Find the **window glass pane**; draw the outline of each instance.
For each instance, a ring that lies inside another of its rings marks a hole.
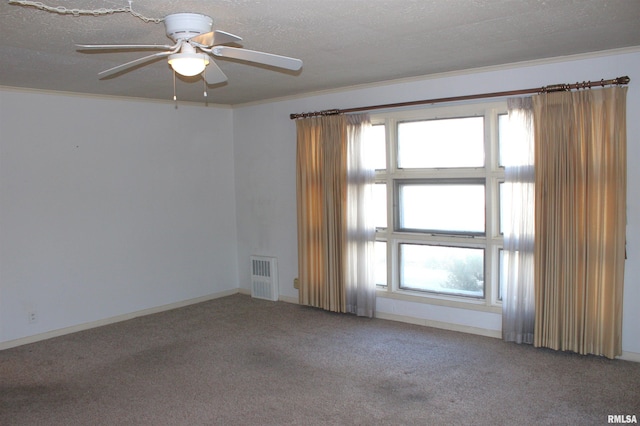
[[[412,244],[400,244],[400,287],[404,289],[421,290],[425,291],[477,297],[484,297],[484,249],[454,247]]]
[[[398,124],[398,168],[442,168],[465,167],[484,167],[484,117],[479,117],[459,118],[404,122]]]
[[[377,170],[382,170],[386,169],[386,143],[385,124],[374,125],[369,128],[365,136],[367,150],[370,155],[370,159],[372,162],[372,167]]]
[[[375,256],[375,263],[374,276],[376,285],[383,286],[387,286],[387,243],[384,241],[376,241],[374,246]]]
[[[503,143],[505,139],[507,121],[509,116],[506,114],[499,114],[498,117],[498,164],[500,167],[504,167],[503,147]]]
[[[404,184],[398,184],[399,196],[398,228],[403,229],[460,233],[464,232],[473,233],[485,233],[485,186],[481,183],[437,183]]]
[[[372,213],[374,217],[374,224],[376,228],[387,228],[387,185],[384,183],[376,183],[373,188],[373,206]]]

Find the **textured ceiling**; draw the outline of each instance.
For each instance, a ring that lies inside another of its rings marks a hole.
[[[159,18],[178,12],[194,12],[209,15],[214,19],[214,28],[242,36],[242,47],[303,59],[304,65],[300,72],[284,72],[221,58],[215,61],[228,77],[227,83],[207,89],[209,103],[237,104],[359,84],[531,60],[634,46],[640,46],[640,0],[254,0],[133,0],[133,9],[146,17]],[[98,72],[149,54],[144,52],[80,53],[73,44],[113,44],[118,43],[171,44],[162,23],[148,23],[126,12],[97,16],[71,16],[13,4],[2,0],[0,9],[0,85],[62,91],[171,100],[173,96],[173,75],[165,58],[108,79],[98,80]],[[126,0],[43,0],[46,5],[89,10],[122,8],[129,5]],[[203,101],[203,82],[178,79],[176,86],[179,100]]]

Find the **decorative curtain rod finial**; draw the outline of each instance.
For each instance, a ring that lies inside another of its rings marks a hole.
[[[616,80],[616,84],[621,85],[626,85],[630,83],[630,78],[627,76],[623,76],[615,79]]]
[[[608,85],[626,85],[630,83],[630,78],[627,76],[620,77],[608,80],[601,79],[600,81],[596,82],[589,81],[577,82],[573,84],[557,84],[545,86],[540,89],[539,93],[548,93],[561,91],[565,91],[585,89],[589,89],[593,87],[599,86],[604,87]]]

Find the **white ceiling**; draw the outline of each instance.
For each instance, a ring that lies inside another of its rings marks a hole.
[[[206,14],[214,18],[214,28],[242,36],[242,47],[303,59],[304,65],[301,73],[287,72],[222,59],[215,61],[229,78],[227,84],[208,88],[208,99],[210,103],[238,104],[360,84],[524,61],[635,46],[640,46],[640,0],[287,0],[133,0],[133,9],[146,17],[161,18],[171,13],[190,12]],[[109,79],[98,80],[98,72],[149,54],[144,52],[83,53],[76,51],[75,43],[96,44],[173,44],[166,36],[163,24],[147,23],[128,13],[76,17],[13,4],[3,0],[0,6],[0,85],[62,91],[171,100],[173,96],[173,75],[165,58]],[[89,10],[122,8],[129,5],[126,0],[40,0],[46,5]],[[203,81],[177,81],[177,93],[180,100],[201,102],[203,98]]]

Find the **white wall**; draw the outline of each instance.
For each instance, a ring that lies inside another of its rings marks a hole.
[[[181,104],[177,111],[173,104],[98,98],[0,89],[0,343],[218,293],[238,288],[236,255],[237,248],[233,160],[232,109]],[[27,313],[36,311],[38,321],[29,324]]]
[[[640,170],[635,163],[640,156],[640,91],[640,50],[610,52],[598,56],[569,58],[562,61],[514,66],[463,74],[427,78],[318,94],[308,97],[234,108],[234,137],[236,168],[236,197],[237,201],[239,280],[241,288],[249,289],[249,271],[246,263],[250,253],[278,256],[280,277],[280,295],[296,300],[297,294],[292,282],[297,273],[295,178],[295,123],[288,118],[290,113],[359,106],[537,87],[551,84],[604,79],[627,75],[631,77],[628,95],[628,154],[629,162],[628,183],[628,238],[623,319],[623,351],[640,354],[640,321],[638,317],[640,302]],[[496,321],[496,314],[477,312],[461,317],[455,308],[443,308],[402,300],[379,298],[377,308],[382,317],[409,316],[420,322],[435,324],[450,323],[463,328],[472,323],[475,327],[495,332],[500,331],[500,320]]]

